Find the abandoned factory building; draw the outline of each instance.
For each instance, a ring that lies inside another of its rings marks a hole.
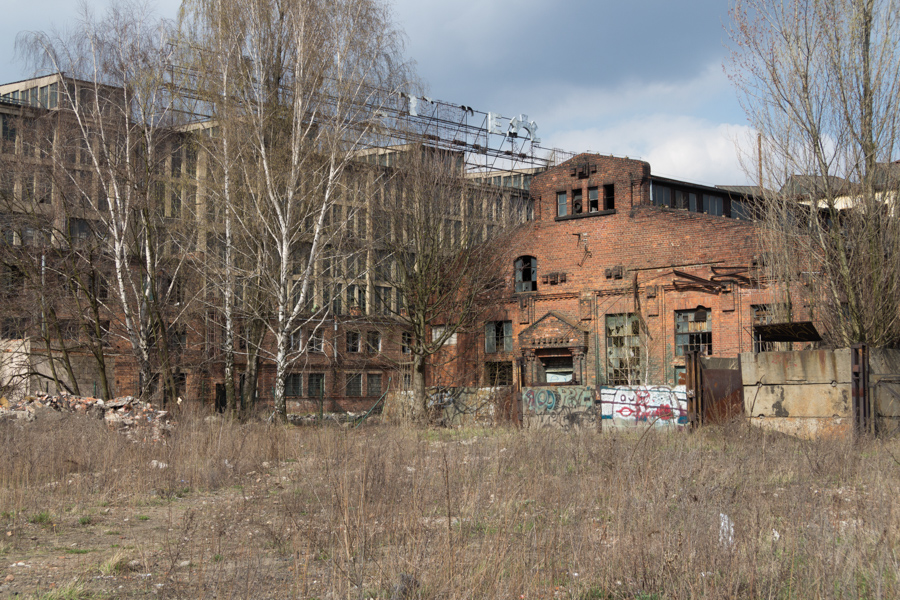
[[[534,385],[569,382],[584,385],[676,384],[683,381],[684,355],[694,350],[709,356],[735,356],[754,347],[753,326],[771,319],[772,293],[760,284],[755,227],[747,217],[753,205],[752,189],[709,187],[653,176],[648,162],[593,154],[581,154],[533,178],[534,218],[517,233],[507,273],[505,293],[496,300],[476,338],[460,344],[470,350],[459,355],[456,370],[479,374],[482,385]]]
[[[431,364],[427,379],[430,385],[467,386],[529,385],[570,382],[587,385],[678,384],[687,351],[728,358],[756,348],[752,327],[772,319],[773,294],[759,273],[756,228],[748,217],[754,202],[751,188],[716,188],[653,176],[648,162],[582,153],[555,166],[507,173],[469,173],[469,185],[486,193],[448,210],[446,230],[488,240],[499,214],[519,210],[522,224],[512,235],[503,291],[491,296],[479,325],[453,336]],[[0,222],[4,307],[0,314],[0,343],[8,358],[0,366],[4,386],[20,372],[29,378],[22,392],[45,390],[57,378],[96,395],[135,394],[139,389],[138,371],[111,294],[112,273],[101,258],[89,263],[91,279],[74,286],[71,270],[84,269],[85,257],[105,256],[101,223],[108,209],[107,194],[90,163],[90,146],[68,134],[72,125],[63,112],[61,75],[0,85]],[[326,399],[325,409],[369,407],[388,390],[409,387],[410,339],[392,316],[404,310],[384,274],[397,266],[376,244],[376,181],[393,153],[380,151],[359,156],[346,175],[355,181],[329,211],[328,222],[341,227],[360,250],[333,260],[323,258],[314,265],[310,309],[326,316],[292,334],[289,349],[300,357],[285,378],[286,395],[299,410]],[[175,393],[210,402],[223,394],[222,321],[209,273],[190,269],[221,253],[222,225],[207,157],[191,136],[209,133],[200,127],[172,132],[163,145],[154,208],[173,242],[162,246],[163,265],[181,266],[157,274],[167,295],[158,312],[171,350]],[[270,361],[260,359],[255,392],[262,401],[272,399],[275,371]],[[237,377],[249,367],[241,336],[235,341]],[[87,290],[95,301],[85,308],[76,302]]]

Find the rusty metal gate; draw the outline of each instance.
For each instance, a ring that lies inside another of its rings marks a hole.
[[[722,360],[710,359],[702,356],[697,352],[691,352],[685,356],[686,374],[685,380],[688,404],[688,416],[692,429],[707,424],[724,423],[743,414],[743,389],[739,357],[731,360],[731,365],[724,364]]]

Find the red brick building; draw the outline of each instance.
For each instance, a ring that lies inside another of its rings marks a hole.
[[[506,274],[508,295],[497,299],[475,340],[460,341],[459,368],[468,371],[471,385],[534,385],[569,382],[585,385],[677,384],[687,351],[698,350],[707,355],[729,357],[753,349],[753,324],[768,321],[773,294],[758,283],[756,228],[746,217],[753,198],[737,190],[705,186],[652,176],[648,162],[583,153],[535,177],[531,185],[536,215],[515,237],[515,252]]]

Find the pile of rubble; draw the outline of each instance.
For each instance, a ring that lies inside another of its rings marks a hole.
[[[87,414],[104,420],[110,428],[123,433],[135,441],[160,441],[174,426],[167,411],[155,409],[152,404],[131,396],[120,397],[106,402],[101,399],[64,394],[56,395],[40,393],[35,396],[26,396],[20,401],[9,402],[4,398],[0,399],[0,418],[14,418],[27,421],[34,421],[41,410],[52,410],[63,413]]]

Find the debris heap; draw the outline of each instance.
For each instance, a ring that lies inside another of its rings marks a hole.
[[[174,422],[170,419],[169,412],[154,408],[152,404],[131,396],[120,397],[106,402],[101,399],[63,394],[56,395],[40,393],[35,396],[26,396],[19,402],[10,402],[0,399],[0,418],[16,418],[27,421],[35,421],[41,409],[48,409],[63,413],[87,414],[103,419],[110,428],[119,431],[135,441],[159,441],[173,428]]]

